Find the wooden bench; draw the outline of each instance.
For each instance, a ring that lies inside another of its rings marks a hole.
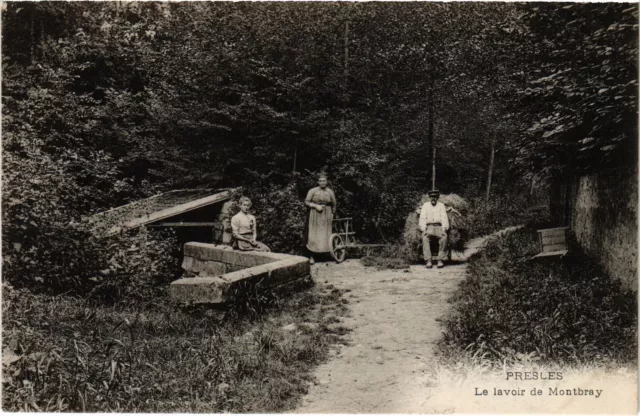
[[[568,253],[567,240],[567,233],[570,228],[568,227],[556,227],[558,228],[553,228],[538,230],[539,241],[540,245],[540,253],[533,257],[533,259],[540,258],[546,258],[559,257],[561,258]]]

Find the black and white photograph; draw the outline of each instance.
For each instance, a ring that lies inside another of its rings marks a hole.
[[[394,414],[638,414],[638,2],[376,1],[2,1],[1,10],[2,411],[11,412]]]

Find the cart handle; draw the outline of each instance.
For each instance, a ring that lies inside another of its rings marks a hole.
[[[334,218],[333,221],[343,221],[352,220],[351,216],[346,218]]]

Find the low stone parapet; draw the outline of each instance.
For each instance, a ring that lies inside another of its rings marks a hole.
[[[310,265],[308,259],[304,257],[277,253],[249,252],[234,250],[227,246],[191,242],[184,245],[184,258],[182,266],[186,273],[197,277],[187,277],[172,282],[170,288],[170,294],[175,301],[188,304],[222,304],[231,302],[236,295],[244,290],[263,291],[278,286],[303,279],[310,275]]]

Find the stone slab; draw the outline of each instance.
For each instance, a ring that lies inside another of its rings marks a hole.
[[[224,274],[228,272],[228,265],[224,263],[212,261],[204,261],[196,258],[185,256],[183,260],[182,267],[185,271],[189,271],[197,274],[201,274],[209,276],[215,276]]]
[[[193,278],[185,278],[177,280],[171,283],[170,288],[171,297],[176,301],[187,304],[210,303],[217,304],[225,302],[226,298],[225,293],[228,289],[230,284],[219,277],[197,277]]]
[[[230,283],[234,283],[252,281],[256,282],[262,280],[267,280],[271,283],[278,283],[291,277],[304,275],[310,273],[310,268],[308,260],[304,261],[295,259],[283,260],[276,262],[228,273],[219,277]]]
[[[246,290],[269,290],[275,287],[298,281],[302,278],[310,275],[310,264],[306,257],[288,255],[276,253],[244,252],[231,250],[226,246],[220,246],[202,243],[186,243],[185,248],[185,258],[183,262],[183,268],[188,271],[201,274],[199,277],[179,279],[171,283],[170,294],[175,301],[188,304],[222,304],[231,302],[236,295]],[[209,272],[216,275],[204,275]],[[227,273],[217,273],[223,270]]]
[[[193,258],[204,261],[212,261],[236,265],[237,266],[252,267],[284,259],[289,257],[289,255],[277,253],[251,252],[245,252],[231,249],[229,246],[194,242],[189,242],[184,245],[184,256]]]

